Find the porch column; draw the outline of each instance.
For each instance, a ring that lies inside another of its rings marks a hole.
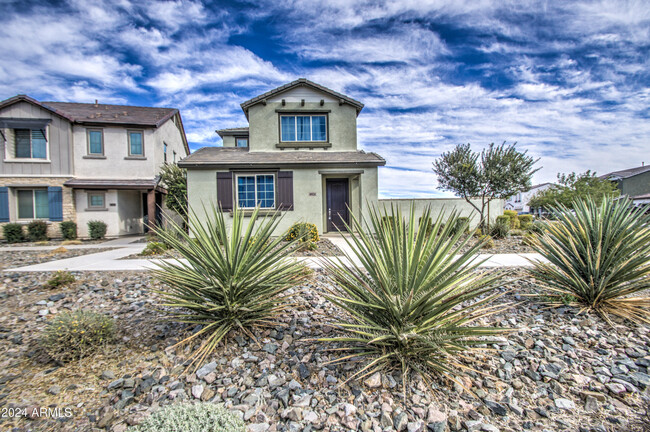
[[[150,229],[156,228],[156,208],[155,189],[147,191],[147,205],[148,225]]]

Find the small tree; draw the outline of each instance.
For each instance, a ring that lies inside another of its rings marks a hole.
[[[576,201],[590,197],[596,206],[600,205],[604,198],[609,196],[614,197],[620,194],[614,182],[596,177],[596,173],[589,170],[584,173],[580,174],[573,172],[569,174],[557,174],[558,182],[546,189],[535,194],[529,201],[529,206],[534,209],[548,209],[561,205],[571,210]]]
[[[507,146],[505,142],[499,146],[492,144],[480,153],[471,151],[470,144],[458,145],[452,151],[443,153],[433,164],[433,171],[438,175],[439,189],[450,191],[463,198],[479,213],[480,220],[479,225],[484,229],[488,224],[486,220],[486,212],[492,199],[505,199],[520,190],[530,188],[532,175],[540,169],[533,169],[533,165],[539,160],[526,155],[527,151],[520,152],[516,150],[516,143]],[[480,205],[475,204],[471,199],[480,199]]]
[[[167,192],[165,203],[167,207],[180,215],[184,217],[187,213],[188,204],[187,203],[187,184],[186,171],[175,164],[164,164],[160,173],[161,181],[166,188]]]

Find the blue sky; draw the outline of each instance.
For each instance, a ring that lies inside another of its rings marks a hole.
[[[263,92],[302,76],[351,96],[366,105],[358,119],[360,148],[381,154],[388,162],[380,173],[380,195],[387,197],[429,197],[446,195],[438,190],[430,162],[459,143],[470,143],[477,150],[492,142],[518,141],[518,147],[541,159],[534,183],[553,180],[557,172],[595,170],[601,174],[650,162],[650,8],[647,1],[398,0],[387,2],[360,0],[290,0],[230,1],[203,3],[196,1],[77,0],[44,2],[0,0],[0,99],[24,92],[40,100],[115,103],[180,107],[192,149],[221,144],[215,129],[247,125],[239,103]]]

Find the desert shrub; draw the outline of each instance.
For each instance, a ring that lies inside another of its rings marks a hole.
[[[28,224],[27,228],[29,240],[35,242],[44,241],[48,240],[47,233],[47,222],[39,220],[34,220]]]
[[[520,227],[523,231],[524,230],[532,224],[534,219],[533,215],[527,214],[523,214],[525,215],[519,215],[518,218],[520,223]]]
[[[545,230],[545,223],[541,221],[535,221],[526,227],[526,231],[536,234],[542,234]]]
[[[132,428],[133,432],[156,432],[179,431],[204,432],[246,432],[245,423],[233,413],[225,409],[223,406],[212,403],[182,403],[180,404],[168,405],[156,411],[148,417],[143,420],[140,424]]]
[[[499,272],[487,276],[474,271],[481,262],[475,258],[482,245],[478,241],[462,254],[461,249],[472,239],[459,229],[452,233],[456,220],[454,213],[442,229],[442,215],[438,216],[429,236],[424,230],[415,230],[409,222],[415,220],[414,207],[405,218],[398,208],[392,207],[391,212],[394,222],[394,230],[381,229],[387,210],[370,209],[365,224],[352,215],[349,243],[359,261],[344,262],[327,258],[324,265],[334,280],[327,298],[349,314],[341,316],[334,316],[335,326],[342,334],[321,340],[340,343],[343,356],[334,362],[360,361],[366,364],[349,379],[360,379],[381,370],[401,369],[406,384],[409,372],[419,373],[428,382],[435,373],[453,376],[458,353],[468,349],[482,337],[500,333],[499,327],[474,327],[469,323],[490,313],[488,304],[499,294],[490,294],[501,278]],[[430,216],[430,209],[425,209],[425,217]]]
[[[643,208],[634,208],[629,200],[606,198],[598,206],[591,197],[574,201],[571,210],[561,205],[552,209],[557,222],[545,224],[545,232],[538,236],[538,241],[532,245],[548,262],[535,261],[531,272],[541,285],[556,296],[571,295],[586,308],[595,310],[608,320],[611,313],[635,321],[650,323],[650,298],[646,296],[630,297],[647,289],[650,275],[650,214],[645,214]]]
[[[297,239],[286,242],[282,236],[271,237],[283,217],[277,213],[265,218],[259,218],[259,207],[244,220],[244,211],[237,209],[233,210],[229,229],[223,214],[216,206],[207,212],[205,219],[199,219],[193,211],[188,216],[189,231],[172,221],[168,230],[159,232],[159,236],[169,243],[186,262],[158,262],[152,274],[164,283],[164,288],[158,291],[173,318],[182,322],[203,327],[178,344],[182,345],[202,339],[201,345],[194,351],[188,368],[201,362],[232,329],[250,334],[249,328],[259,326],[269,326],[290,307],[285,301],[288,289],[298,283],[305,277],[302,264],[294,260],[283,258],[297,245]]]
[[[495,245],[494,241],[491,236],[486,236],[482,235],[479,237],[479,241],[481,244],[481,248],[484,249],[491,249],[495,247]]]
[[[455,220],[450,219],[448,222],[452,227],[448,234],[455,235],[458,233],[465,234],[469,234],[470,230],[469,225],[469,217],[456,217]]]
[[[527,231],[522,238],[522,244],[529,246],[533,246],[534,244],[537,240],[537,234],[533,233],[534,232]]]
[[[509,231],[509,235],[515,237],[520,237],[524,235],[527,232],[521,229],[512,229]]]
[[[505,238],[508,236],[510,229],[510,222],[502,219],[497,218],[497,220],[490,228],[490,236],[500,239]]]
[[[8,223],[3,226],[3,235],[5,239],[8,243],[17,243],[25,241],[25,234],[22,225],[17,223]]]
[[[75,276],[69,272],[65,271],[57,271],[45,284],[46,287],[53,289],[60,287],[69,285],[75,282]]]
[[[63,246],[70,245],[80,245],[83,243],[79,240],[65,240],[61,242],[62,247]]]
[[[77,239],[77,226],[75,222],[71,221],[65,221],[60,223],[60,230],[63,240],[73,240]]]
[[[513,210],[505,210],[503,214],[509,218],[510,228],[513,229],[519,229],[520,227],[520,223],[517,211]]]
[[[161,242],[157,242],[153,241],[148,243],[141,253],[141,255],[148,256],[154,255],[158,255],[163,253],[169,249],[166,244],[165,244]]]
[[[316,225],[311,223],[303,222],[298,222],[293,224],[287,232],[285,236],[285,241],[291,241],[297,239],[304,242],[317,242],[320,240],[318,231]]]
[[[495,222],[496,223],[505,223],[509,225],[509,227],[511,223],[510,221],[510,217],[506,215],[500,215],[496,217]]]
[[[90,238],[94,240],[102,239],[106,236],[107,226],[105,222],[97,220],[92,220],[87,223]]]
[[[418,229],[422,230],[423,229],[428,236],[432,231],[433,227],[432,219],[429,216],[428,218],[420,217],[418,220]]]
[[[60,313],[47,322],[41,340],[41,344],[46,353],[54,360],[63,363],[82,358],[91,354],[106,343],[112,340],[114,333],[114,324],[113,319],[101,314],[89,311],[75,310]]]

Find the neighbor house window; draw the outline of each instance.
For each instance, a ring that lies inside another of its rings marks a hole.
[[[164,152],[163,154],[164,158],[164,163],[167,163],[167,153],[168,147],[167,143],[163,142]]]
[[[100,129],[87,129],[88,151],[88,155],[104,155],[103,131]]]
[[[91,192],[87,194],[88,196],[88,209],[105,209],[105,192]]]
[[[248,147],[248,138],[236,138],[236,147]]]
[[[45,219],[49,218],[49,212],[48,193],[47,189],[21,189],[17,191],[18,217],[20,219]]]
[[[40,129],[14,129],[15,147],[15,157],[18,158],[43,159],[47,159],[47,142],[44,131]]]
[[[324,115],[296,115],[292,116],[281,116],[281,141],[287,142],[304,141],[327,141],[327,117]]]
[[[255,208],[258,204],[262,208],[275,208],[275,186],[274,175],[270,174],[258,174],[256,175],[241,175],[237,176],[237,202],[239,207],[244,208]]]
[[[144,156],[144,152],[143,133],[142,131],[128,131],[129,151],[129,156]]]

